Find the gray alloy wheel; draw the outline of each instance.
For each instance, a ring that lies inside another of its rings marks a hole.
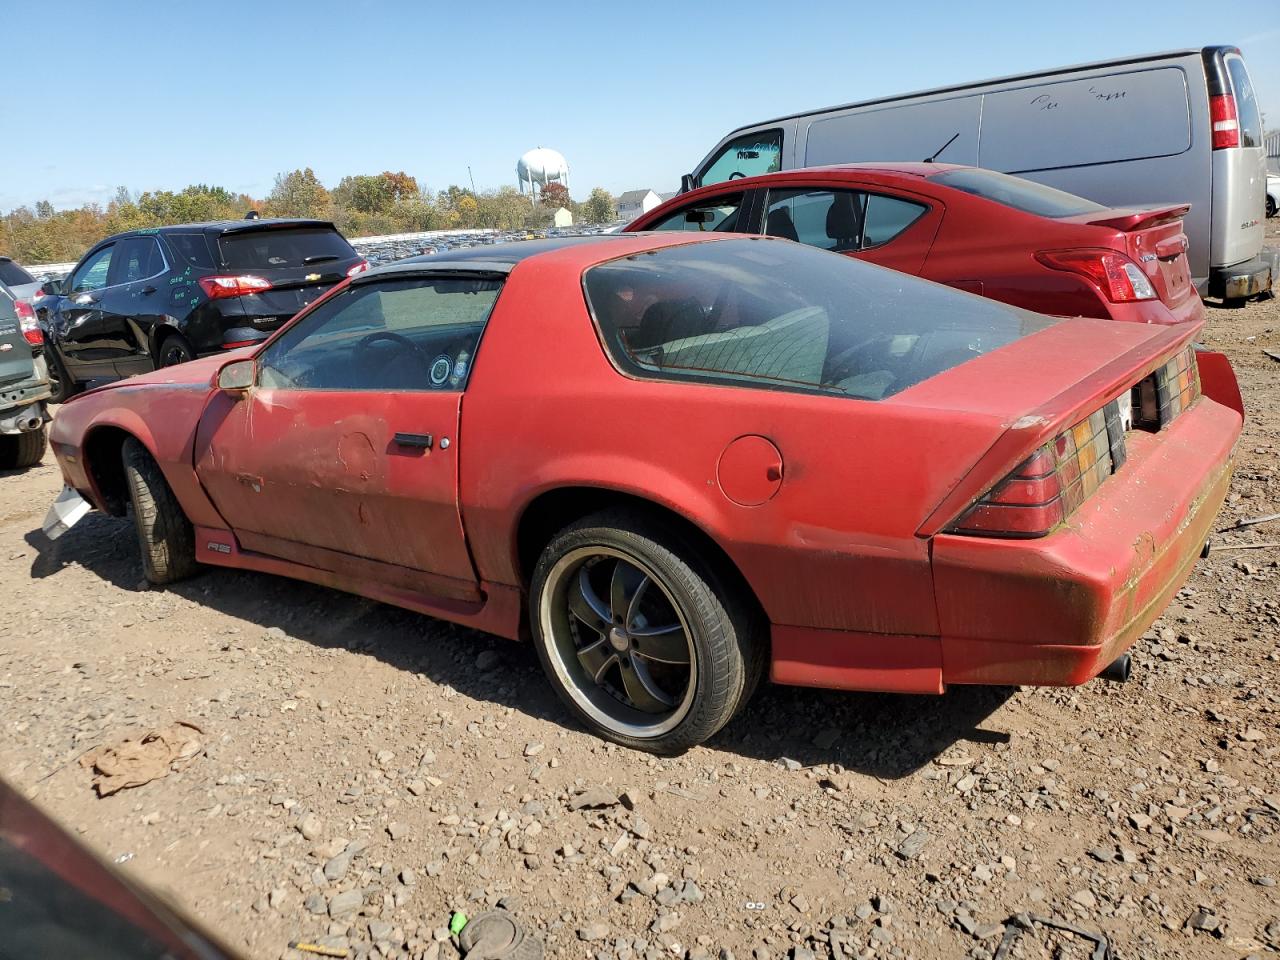
[[[534,572],[530,601],[535,644],[545,672],[562,700],[596,733],[625,745],[663,753],[679,752],[710,737],[723,726],[746,699],[758,675],[759,652],[754,620],[731,591],[724,590],[700,556],[659,523],[625,513],[604,513],[572,524],[550,541]]]

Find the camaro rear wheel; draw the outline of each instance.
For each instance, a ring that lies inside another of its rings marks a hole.
[[[34,466],[42,460],[47,447],[47,426],[42,426],[37,430],[17,434],[0,436],[0,469],[21,469]]]
[[[704,559],[667,526],[627,512],[605,512],[570,525],[552,539],[535,568],[531,591],[531,617],[538,656],[557,694],[597,733],[620,744],[661,753],[677,753],[706,740],[723,727],[747,698],[759,675],[762,649],[754,619],[746,605],[720,582]]]
[[[193,528],[155,461],[145,447],[136,439],[128,438],[123,445],[122,458],[147,581],[156,584],[166,584],[190,576],[196,569]]]

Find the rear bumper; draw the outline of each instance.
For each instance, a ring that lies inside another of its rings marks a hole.
[[[1231,299],[1245,298],[1267,292],[1271,289],[1273,281],[1273,272],[1270,258],[1259,257],[1228,267],[1215,267],[1210,269],[1208,291],[1210,296]]]
[[[1128,464],[1073,515],[1067,525],[1046,538],[1020,541],[940,534],[933,538],[933,568],[941,631],[942,682],[970,684],[1078,685],[1092,678],[1136,641],[1158,616],[1189,575],[1225,496],[1230,482],[1233,449],[1242,424],[1238,413],[1202,398],[1159,435],[1130,432]]]

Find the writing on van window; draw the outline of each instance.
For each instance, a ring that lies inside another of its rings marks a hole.
[[[737,159],[758,159],[760,155],[759,150],[741,149],[737,151]]]
[[[1100,91],[1091,86],[1088,90],[1097,100],[1106,102],[1107,101],[1118,100],[1123,99],[1126,95],[1127,91],[1123,90],[1113,91]]]
[[[1060,105],[1047,94],[1041,94],[1031,100],[1031,105],[1037,107],[1042,110],[1050,110],[1055,109]]]

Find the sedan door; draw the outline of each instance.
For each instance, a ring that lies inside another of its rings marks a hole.
[[[860,259],[906,273],[919,274],[941,222],[942,208],[937,202],[903,192],[876,188],[797,184],[769,190],[764,206],[764,233],[785,238]]]
[[[481,596],[463,532],[457,493],[460,408],[477,343],[502,284],[502,276],[382,275],[359,281],[301,317],[258,356],[256,384],[243,397],[217,396],[200,424],[195,451],[196,473],[244,549],[443,598],[473,602]]]

